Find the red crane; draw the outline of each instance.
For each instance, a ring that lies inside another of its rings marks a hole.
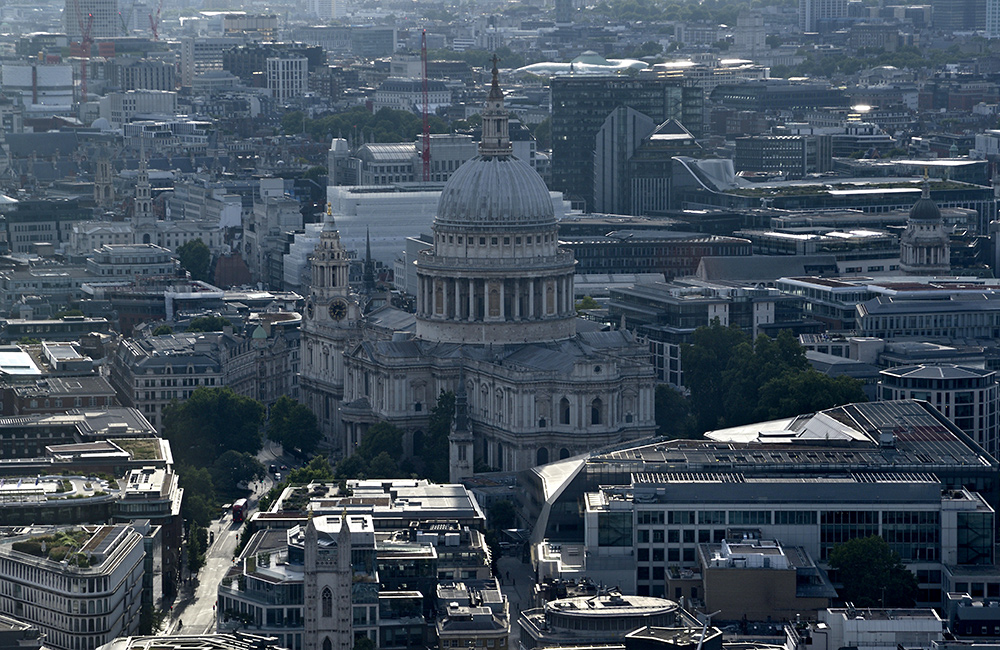
[[[159,0],[155,15],[152,13],[149,14],[149,21],[154,40],[158,41],[159,39],[158,30],[163,3],[163,0]]]
[[[92,13],[88,13],[85,21],[80,9],[79,0],[75,0],[74,3],[81,35],[80,38],[78,55],[81,60],[80,76],[81,84],[81,92],[80,97],[81,103],[87,102],[87,79],[90,55],[93,42],[92,31],[93,27],[94,17]]]
[[[427,57],[426,29],[422,31],[421,51],[422,83],[422,108],[423,130],[423,149],[421,154],[423,171],[423,182],[430,182],[430,160],[431,156],[430,151],[429,108],[428,90]]]

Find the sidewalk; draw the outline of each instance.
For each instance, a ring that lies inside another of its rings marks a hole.
[[[516,648],[520,637],[519,615],[521,611],[534,608],[533,591],[535,583],[535,575],[530,563],[522,563],[519,557],[502,556],[497,563],[501,592],[508,598],[510,617],[510,628],[508,644],[508,649]]]

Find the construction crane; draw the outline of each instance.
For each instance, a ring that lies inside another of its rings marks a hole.
[[[149,15],[149,21],[154,40],[159,41],[159,36],[158,32],[161,13],[163,4],[163,0],[159,0],[155,14],[151,13]]]
[[[121,22],[122,34],[123,36],[127,36],[131,34],[131,28],[132,20],[135,8],[135,0],[133,0],[127,14],[123,15],[121,11],[117,12]]]
[[[74,0],[74,5],[80,30],[79,55],[81,62],[80,70],[81,90],[80,99],[81,103],[86,103],[88,94],[87,89],[87,81],[89,62],[93,40],[92,34],[94,19],[93,13],[88,13],[85,20],[80,9],[79,0]]]
[[[431,156],[430,149],[429,108],[428,80],[427,65],[427,51],[426,30],[423,30],[421,44],[422,95],[423,145],[421,154],[422,162],[423,180],[425,183],[430,181],[430,160]]]

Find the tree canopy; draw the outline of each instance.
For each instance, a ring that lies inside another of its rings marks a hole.
[[[219,332],[223,331],[224,327],[231,324],[229,320],[221,316],[202,316],[192,319],[187,329],[188,332]]]
[[[181,266],[190,273],[192,279],[204,281],[208,281],[211,262],[211,252],[207,245],[199,238],[186,242],[177,248],[177,252]]]
[[[737,326],[723,327],[717,321],[711,325],[698,328],[692,335],[691,343],[682,347],[684,383],[691,393],[688,399],[658,389],[656,403],[656,417],[662,434],[689,437],[709,430],[813,412],[848,403],[866,401],[861,381],[844,376],[834,378],[821,374],[809,367],[803,348],[789,331],[782,331],[775,340],[761,334],[755,341]],[[692,415],[689,419],[684,402]]]
[[[223,492],[234,493],[239,489],[239,484],[264,478],[266,471],[262,463],[253,454],[232,450],[225,452],[216,459],[210,470],[213,484]]]
[[[287,450],[297,449],[301,452],[307,454],[313,451],[322,438],[315,415],[309,408],[283,394],[271,407],[267,427],[267,437],[280,444]]]
[[[207,466],[224,453],[231,450],[243,453],[256,454],[262,446],[261,426],[264,418],[264,407],[260,402],[237,394],[227,387],[217,388],[198,387],[184,402],[173,402],[164,411],[163,432],[166,439],[170,440],[174,456],[180,462],[199,467]]]
[[[449,437],[455,409],[455,396],[453,392],[443,392],[439,395],[436,405],[432,408],[427,431],[422,447],[415,450],[415,455],[420,463],[422,477],[437,483],[447,483],[450,477],[449,454]]]
[[[398,467],[403,455],[403,432],[395,426],[385,422],[379,422],[369,428],[363,436],[354,453],[337,463],[335,475],[338,479],[375,477],[382,478],[397,478],[405,476]]]
[[[300,133],[304,130],[315,141],[326,141],[328,136],[349,138],[356,137],[359,141],[362,137],[368,142],[406,142],[415,140],[422,131],[422,117],[413,112],[384,108],[373,114],[364,107],[358,107],[345,112],[312,119],[304,117],[302,111],[293,111],[285,114],[281,119],[282,128],[287,133]],[[448,133],[450,130],[445,122],[436,116],[429,116],[429,125],[431,133]]]
[[[832,548],[829,558],[829,565],[836,570],[840,585],[839,594],[844,601],[852,603],[857,607],[913,607],[918,593],[917,577],[903,565],[899,555],[889,547],[888,543],[880,536],[851,539]]]

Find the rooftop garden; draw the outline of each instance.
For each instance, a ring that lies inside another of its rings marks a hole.
[[[67,560],[70,565],[86,568],[90,566],[89,557],[78,551],[90,537],[90,533],[84,530],[68,530],[49,535],[34,537],[27,540],[12,543],[13,550],[57,562]]]
[[[156,438],[134,438],[130,439],[116,439],[114,442],[124,450],[130,453],[134,460],[157,460],[161,458],[159,440]]]

